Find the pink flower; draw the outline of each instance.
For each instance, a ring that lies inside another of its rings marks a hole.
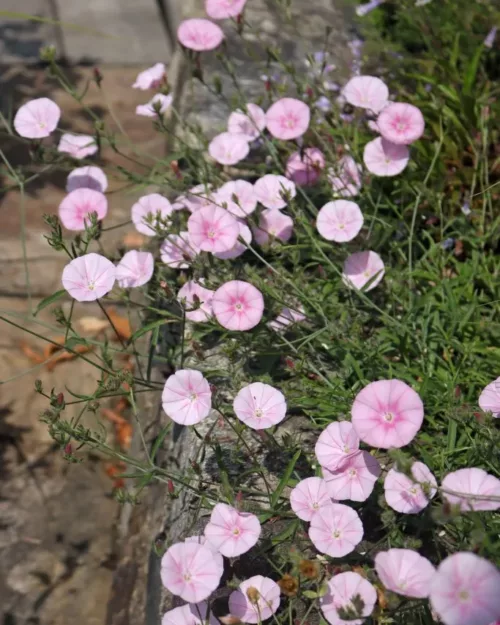
[[[208,151],[211,157],[217,162],[223,165],[232,165],[236,164],[247,157],[250,149],[248,142],[242,135],[235,135],[228,132],[223,132],[212,139],[208,147]]]
[[[134,84],[131,87],[142,90],[155,89],[159,87],[164,79],[166,74],[166,69],[164,64],[160,62],[147,69],[139,73]]]
[[[360,167],[351,156],[348,155],[341,158],[337,167],[337,173],[330,167],[328,174],[328,179],[332,186],[334,193],[341,197],[353,197],[357,195],[361,188],[361,182]]]
[[[256,382],[242,388],[234,399],[233,408],[237,418],[251,428],[257,430],[266,429],[278,424],[286,417],[287,404],[284,395],[277,389],[267,384]]]
[[[182,286],[177,295],[177,300],[184,303],[186,311],[185,315],[188,320],[195,322],[205,322],[209,320],[213,313],[212,306],[212,299],[215,292],[205,288],[194,281],[188,281]],[[198,306],[195,306],[195,299],[198,303]]]
[[[437,572],[432,580],[430,595],[431,606],[445,625],[489,625],[500,617],[500,573],[494,565],[486,560],[472,553],[466,552],[458,552],[446,558],[439,566]]]
[[[296,188],[294,183],[283,176],[270,174],[267,174],[256,181],[254,185],[255,196],[262,205],[269,209],[281,209],[287,206],[289,199],[296,197]]]
[[[227,504],[219,503],[214,508],[210,517],[210,521],[205,528],[205,537],[223,556],[230,557],[235,557],[247,552],[257,543],[261,532],[261,527],[258,518],[253,514],[244,512],[240,512]]]
[[[202,602],[197,604],[188,604],[173,609],[165,613],[162,618],[161,625],[221,625],[217,618],[215,618],[211,611],[208,612],[208,606],[206,602]],[[208,621],[206,620],[208,614]]]
[[[203,251],[214,252],[225,252],[232,249],[236,243],[239,233],[239,225],[235,218],[226,210],[214,205],[208,205],[198,210],[190,216],[187,224],[190,239],[196,247]]]
[[[68,176],[66,184],[66,189],[68,193],[80,188],[88,188],[103,193],[105,192],[108,186],[107,178],[104,172],[99,167],[93,166],[86,166],[74,169]]]
[[[260,321],[262,317],[264,308],[264,301],[261,292],[252,285],[243,281],[234,280],[224,283],[215,293],[212,302],[214,313],[219,323],[225,328],[231,330],[242,331],[249,330],[257,325]]]
[[[213,204],[214,197],[212,191],[212,185],[208,184],[199,184],[187,191],[185,195],[177,199],[178,203],[180,200],[188,210],[193,213],[205,206]]]
[[[58,147],[58,152],[67,153],[75,159],[82,159],[96,153],[98,149],[97,145],[93,137],[88,135],[75,135],[68,133],[66,133],[61,136]]]
[[[293,233],[293,219],[276,209],[269,209],[262,212],[259,219],[259,226],[253,228],[254,238],[259,245],[266,245],[273,242],[277,239],[284,243],[290,240]]]
[[[356,203],[346,200],[336,200],[326,204],[320,209],[317,219],[316,226],[320,235],[327,240],[338,242],[345,242],[350,241],[356,237],[360,231],[363,225],[363,215],[359,207]]]
[[[188,369],[180,369],[168,378],[165,384],[162,395],[162,406],[164,411],[173,421],[182,425],[193,425],[198,423],[205,419],[209,414],[211,409],[211,392],[209,383],[199,371]]]
[[[229,610],[232,616],[238,618],[241,622],[253,624],[262,622],[269,618],[278,610],[280,603],[280,590],[278,584],[269,578],[258,575],[248,579],[239,585],[239,590],[232,592],[229,598]],[[257,602],[254,598],[256,594],[258,597]]]
[[[169,109],[171,105],[174,97],[170,94],[166,95],[159,93],[154,96],[147,104],[141,105],[136,106],[136,114],[141,116],[152,117],[158,117],[158,109],[160,114],[162,114]]]
[[[173,594],[179,596],[186,601],[191,602],[203,601],[216,589],[220,582],[221,574],[218,564],[209,548],[195,543],[176,543],[170,547],[164,555],[161,562],[161,577],[163,585]]]
[[[205,9],[207,14],[210,18],[218,20],[236,17],[242,13],[247,0],[205,0]]]
[[[344,421],[329,424],[320,435],[315,447],[315,454],[321,466],[331,471],[335,471],[341,469],[353,455],[357,454],[359,450],[359,439],[354,428],[350,422]]]
[[[364,387],[356,396],[351,411],[353,425],[360,439],[364,442],[374,447],[387,448],[398,448],[407,445],[415,436],[422,425],[424,414],[424,409],[422,401],[417,393],[405,383],[397,379],[372,382]]]
[[[290,494],[290,504],[292,509],[301,520],[310,521],[317,512],[323,507],[331,504],[331,498],[328,494],[324,480],[318,477],[310,477],[299,482],[293,489]]]
[[[250,229],[247,225],[246,222],[241,219],[236,219],[238,225],[239,231],[238,239],[243,239],[244,243],[239,240],[237,240],[234,246],[229,250],[225,252],[218,252],[213,254],[218,258],[224,260],[233,259],[239,257],[247,250],[247,246],[252,242],[252,234]]]
[[[354,106],[369,110],[375,113],[379,113],[387,104],[389,96],[389,92],[388,88],[383,81],[376,77],[370,76],[355,76],[349,80],[343,90],[343,94],[348,103]]]
[[[479,398],[479,405],[484,412],[491,412],[494,418],[500,418],[500,377],[499,377],[484,388]]]
[[[302,152],[298,151],[293,153],[289,158],[286,165],[286,176],[292,180],[296,184],[300,186],[306,186],[315,184],[319,178],[320,172],[325,166],[325,158],[323,153],[317,148],[305,148]]]
[[[354,501],[365,501],[370,495],[381,472],[380,466],[378,460],[365,451],[359,451],[344,462],[341,467],[334,471],[323,468],[323,474],[329,495],[336,500],[343,500],[348,499]]]
[[[266,115],[262,108],[257,105],[249,102],[246,106],[246,112],[239,110],[231,113],[228,119],[228,132],[232,134],[240,136],[249,142],[257,139],[266,127]]]
[[[372,174],[383,177],[395,176],[401,173],[406,167],[409,161],[409,151],[407,147],[403,145],[397,145],[388,141],[381,137],[378,137],[365,145],[363,158],[365,166]]]
[[[273,104],[268,110],[266,114],[266,119],[267,127],[272,136],[278,139],[287,140],[295,139],[301,136],[307,131],[310,121],[310,109],[308,105],[301,101],[293,98],[282,98]]]
[[[160,247],[161,260],[170,267],[178,269],[183,269],[189,267],[192,259],[198,254],[198,251],[190,239],[188,232],[183,231],[176,235],[174,234],[168,235]]]
[[[158,193],[154,193],[143,196],[132,206],[131,213],[131,218],[136,229],[143,234],[147,236],[155,236],[155,231],[152,226],[163,225],[159,222],[165,222],[173,210],[172,206],[168,200]],[[150,218],[151,225],[147,222]]]
[[[19,108],[14,119],[14,128],[21,137],[32,139],[40,139],[49,136],[56,128],[60,118],[61,111],[58,105],[48,98],[40,98],[31,100]]]
[[[500,508],[500,480],[494,476],[479,468],[464,468],[446,475],[442,482],[443,496],[450,504],[459,506],[462,511],[467,512],[473,510],[496,510]]]
[[[223,32],[220,27],[206,19],[193,18],[185,20],[179,25],[177,32],[178,41],[186,48],[196,51],[208,51],[217,48],[222,42],[224,38]]]
[[[115,281],[116,269],[112,262],[103,256],[95,253],[90,253],[83,256],[75,258],[69,263],[65,267],[62,274],[62,283],[64,287],[73,298],[81,302],[90,301],[94,301],[102,297],[112,290]]]
[[[321,507],[311,520],[309,531],[309,537],[318,551],[337,558],[342,557],[353,551],[356,546],[363,538],[363,525],[356,511],[349,507],[342,504],[333,503],[328,506]]]
[[[192,536],[185,538],[184,543],[194,543],[198,544],[203,545],[209,549],[212,553],[214,560],[216,560],[222,576],[224,569],[224,560],[222,555],[212,543],[204,536]]]
[[[385,271],[384,263],[378,254],[372,251],[366,251],[364,252],[357,252],[349,255],[344,264],[342,277],[343,281],[346,286],[367,292],[371,290],[377,286],[383,278]]]
[[[125,254],[119,263],[116,269],[116,279],[122,288],[138,287],[143,285],[151,280],[154,270],[154,258],[152,254],[148,252],[143,252],[135,250],[131,250]]]
[[[251,183],[244,180],[236,180],[225,183],[215,194],[215,201],[218,205],[222,206],[235,216],[240,218],[244,218],[255,210],[257,203],[257,199],[255,195],[254,187]]]
[[[391,549],[377,553],[375,559],[375,570],[386,589],[406,597],[427,598],[430,593],[432,579],[436,571],[431,562],[417,552],[409,549]]]
[[[408,514],[416,514],[425,508],[429,503],[429,497],[432,498],[436,493],[437,482],[434,476],[426,465],[420,462],[414,462],[411,468],[413,479],[404,474],[397,471],[392,467],[387,474],[384,483],[385,497],[386,501],[391,508],[401,513]]]
[[[59,217],[64,227],[69,230],[76,231],[83,231],[90,223],[89,215],[96,212],[98,220],[102,220],[107,215],[108,205],[106,196],[102,193],[89,188],[78,188],[69,193],[62,201],[59,206]]]
[[[332,625],[361,625],[365,622],[365,618],[371,614],[375,605],[377,598],[377,594],[373,585],[360,575],[353,572],[346,572],[335,575],[328,583],[328,593],[320,599],[321,609],[327,621]],[[363,618],[342,618],[343,610],[353,613]],[[357,613],[355,598],[359,598],[362,603],[361,613]]]
[[[425,124],[423,116],[420,110],[411,104],[395,102],[390,104],[382,110],[377,119],[377,125],[380,133],[384,139],[398,145],[408,145],[419,139],[424,133]]]
[[[297,322],[300,322],[306,319],[306,316],[302,312],[286,307],[281,310],[281,311],[275,320],[271,321],[267,324],[269,328],[277,332],[281,332],[291,325]]]

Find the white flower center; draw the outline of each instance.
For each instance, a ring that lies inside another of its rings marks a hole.
[[[461,590],[458,594],[459,599],[464,602],[469,600],[470,596],[468,591],[466,590]]]
[[[341,532],[338,530],[334,530],[332,533],[332,538],[337,539],[339,539],[341,536]]]
[[[314,510],[318,510],[319,508],[320,507],[318,502],[314,502],[312,503],[312,507]]]
[[[233,535],[238,536],[241,534],[241,530],[237,527],[236,526],[233,530]]]
[[[418,487],[416,486],[414,486],[409,489],[409,493],[415,496],[418,494]]]
[[[207,233],[207,237],[211,239],[215,238],[215,231],[213,230],[209,230]]]
[[[88,289],[92,291],[95,289],[95,283],[94,281],[90,281],[88,284]]]
[[[197,400],[198,398],[198,397],[197,393],[193,392],[191,392],[190,397],[190,399],[192,402]]]
[[[354,469],[350,469],[348,472],[349,476],[352,478],[356,476],[357,475],[357,471]]]
[[[347,454],[350,453],[350,448],[346,445],[345,444],[343,452]]]
[[[338,223],[338,228],[341,230],[345,229],[345,225],[344,223],[340,223],[339,225]]]
[[[241,311],[243,308],[242,304],[239,302],[235,304],[235,308],[237,311]]]
[[[185,572],[187,573],[184,573],[183,578],[186,582],[190,582],[191,580],[191,574],[189,572]]]
[[[383,415],[383,418],[386,422],[391,423],[394,419],[394,415],[390,412],[388,412]]]
[[[261,408],[257,408],[254,413],[254,416],[258,418],[261,418],[263,416],[263,412]]]

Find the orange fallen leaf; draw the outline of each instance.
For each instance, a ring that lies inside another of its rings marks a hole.
[[[126,419],[114,410],[105,408],[101,412],[104,417],[114,424],[115,436],[120,447],[125,450],[129,450],[132,440],[132,432],[133,434],[132,426]]]
[[[146,243],[147,237],[137,232],[132,232],[127,233],[123,238],[122,242],[125,247],[135,248],[140,247]]]
[[[42,354],[36,350],[32,348],[28,343],[23,342],[19,345],[21,350],[24,354],[32,363],[37,364],[44,362],[44,358]]]
[[[48,371],[53,371],[57,364],[70,360],[77,358],[79,354],[83,354],[88,352],[92,350],[94,346],[77,345],[72,352],[62,351],[54,358],[47,363],[47,367]]]
[[[105,471],[108,476],[113,480],[113,488],[116,489],[123,488],[125,484],[124,479],[120,477],[116,479],[116,476],[125,471],[126,467],[125,463],[121,462],[115,463],[117,464],[107,463],[105,465]]]
[[[79,319],[76,323],[79,327],[84,333],[97,334],[109,327],[109,323],[106,319],[102,319],[97,317],[87,316]]]
[[[121,339],[125,340],[129,340],[132,335],[132,332],[129,320],[127,317],[120,316],[113,307],[107,308],[107,313],[113,324],[117,332]]]

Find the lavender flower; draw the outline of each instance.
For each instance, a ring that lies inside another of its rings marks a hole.
[[[484,46],[490,49],[493,47],[496,37],[498,28],[496,26],[492,28],[491,29],[488,34],[484,41]]]
[[[359,5],[356,9],[356,14],[360,17],[367,15],[370,12],[376,8],[384,2],[384,0],[371,0],[371,1],[365,4]]]

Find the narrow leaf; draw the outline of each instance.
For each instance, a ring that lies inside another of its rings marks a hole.
[[[62,297],[66,292],[65,288],[58,291],[43,299],[38,305],[34,313],[34,317],[42,310]]]
[[[290,461],[287,467],[281,480],[271,498],[271,507],[274,509],[283,491],[287,485],[290,478],[292,474],[296,464],[302,452],[298,450]]]

